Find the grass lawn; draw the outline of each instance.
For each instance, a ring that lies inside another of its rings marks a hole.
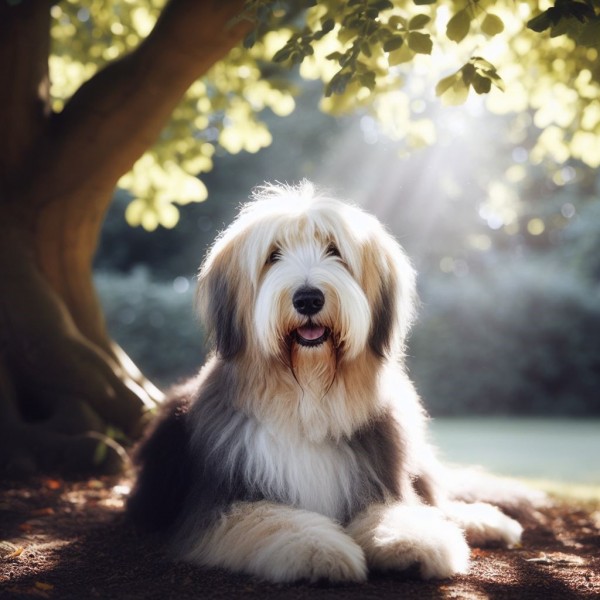
[[[600,498],[600,420],[589,419],[489,418],[438,418],[431,421],[431,437],[440,450],[440,456],[447,462],[463,465],[479,465],[494,473],[526,480],[552,493],[585,499]]]

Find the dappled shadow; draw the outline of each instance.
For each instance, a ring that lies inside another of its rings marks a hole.
[[[285,600],[302,598],[335,599],[340,598],[361,599],[410,596],[417,590],[420,598],[440,598],[443,584],[417,581],[395,574],[378,574],[364,584],[332,585],[325,583],[314,584],[274,585],[241,575],[236,575],[216,569],[201,569],[184,564],[170,563],[156,541],[150,537],[139,536],[118,516],[110,523],[104,524],[86,532],[73,542],[52,550],[52,559],[44,566],[13,577],[7,589],[15,594],[34,589],[41,583],[47,597],[78,600],[84,597],[141,599],[166,598],[190,599],[207,598],[275,598]]]
[[[560,573],[553,572],[546,568],[522,560],[511,566],[512,575],[516,578],[512,581],[508,582],[499,581],[479,582],[478,587],[489,599],[496,599],[517,598],[521,600],[559,599],[566,600],[585,597],[586,593],[590,596],[598,594],[598,589],[594,592],[592,586],[585,583],[581,584],[576,581],[579,577],[574,577],[568,572],[562,569]]]
[[[493,549],[473,550],[471,574],[446,581],[424,582],[400,573],[375,573],[363,584],[340,585],[318,584],[275,585],[214,569],[206,570],[169,562],[157,539],[137,534],[124,520],[121,508],[128,482],[103,481],[61,485],[60,489],[50,490],[41,482],[35,486],[18,488],[2,499],[0,524],[3,538],[24,546],[21,555],[0,565],[0,597],[17,598],[32,594],[51,599],[109,598],[137,600],[159,598],[197,599],[202,598],[332,599],[419,598],[522,599],[592,597],[600,592],[600,563],[597,532],[591,515],[584,511],[572,511],[565,507],[546,510],[547,524],[539,524],[527,530],[522,548],[513,550]]]

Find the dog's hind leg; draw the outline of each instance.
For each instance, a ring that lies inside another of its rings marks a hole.
[[[301,580],[317,581],[322,579],[334,582],[361,581],[366,579],[367,569],[364,554],[359,545],[329,518],[316,513],[266,501],[254,502],[239,502],[230,506],[213,525],[201,534],[182,558],[187,561],[204,566],[220,567],[235,571],[248,573],[273,582],[289,582]]]
[[[544,518],[539,509],[550,506],[551,502],[544,492],[530,488],[519,481],[490,474],[479,468],[464,468],[441,467],[438,473],[438,481],[442,482],[446,498],[455,501],[469,503],[482,503],[494,505],[511,517],[523,523],[543,522]]]
[[[517,521],[502,513],[498,508],[487,503],[479,502],[474,503],[454,502],[448,502],[439,507],[441,511],[450,519],[462,528],[465,532],[469,543],[476,546],[483,546],[491,544],[499,544],[510,547],[519,545],[523,528]]]

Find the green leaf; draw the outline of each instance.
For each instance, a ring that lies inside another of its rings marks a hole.
[[[452,85],[448,86],[445,91],[438,95],[440,96],[444,104],[454,106],[462,104],[467,100],[469,90],[469,86],[465,82],[460,76],[452,82]]]
[[[356,37],[356,32],[344,25],[338,32],[337,37],[339,41],[343,44],[345,44],[349,42]]]
[[[394,7],[393,3],[389,0],[375,0],[369,3],[369,8],[373,8],[380,12],[386,10],[391,9]]]
[[[354,68],[360,49],[358,43],[355,43],[352,49],[343,54],[339,61],[340,66],[344,67],[349,66],[350,68]]]
[[[504,24],[502,20],[496,15],[492,13],[488,13],[481,24],[481,28],[484,33],[489,36],[493,36],[501,33],[504,29]]]
[[[378,29],[369,37],[369,43],[374,44],[378,43],[383,44],[394,36],[394,33],[388,28],[383,27]]]
[[[399,49],[389,53],[388,58],[388,62],[389,66],[396,66],[400,64],[408,62],[413,59],[414,55],[413,51],[409,48],[407,44],[405,44]]]
[[[462,78],[460,72],[457,72],[440,80],[436,86],[435,90],[438,97],[443,94],[459,80]]]
[[[504,92],[506,90],[506,86],[503,80],[498,76],[494,77],[491,77],[491,80],[494,85],[500,90]]]
[[[341,52],[337,51],[335,51],[326,56],[326,59],[330,60],[334,60],[339,62],[344,56]]]
[[[244,48],[249,49],[253,47],[256,42],[257,36],[257,31],[258,30],[254,29],[248,33],[245,37],[243,41],[243,44]]]
[[[447,37],[452,41],[459,42],[463,40],[468,34],[470,27],[470,22],[471,20],[466,9],[462,9],[455,14],[449,21],[447,25],[446,32]]]
[[[426,24],[430,22],[431,18],[429,15],[419,14],[410,19],[408,26],[408,30],[418,30],[423,28]]]
[[[329,97],[334,94],[342,94],[345,90],[347,86],[350,81],[352,74],[348,71],[339,71],[331,80],[326,87],[325,92],[325,96]]]
[[[496,67],[491,63],[485,59],[479,56],[474,56],[468,61],[479,69],[490,71],[496,73]]]
[[[275,62],[284,62],[289,59],[292,53],[293,47],[286,45],[277,52],[274,55],[272,60]]]
[[[352,15],[347,18],[343,19],[342,24],[345,28],[357,31],[362,29],[362,27],[365,23],[365,19],[361,17],[357,17],[354,15]]]
[[[473,79],[476,73],[475,66],[470,62],[462,67],[461,71],[463,80],[467,85],[471,85]]]
[[[544,12],[531,19],[527,22],[527,27],[532,30],[536,32],[540,33],[551,27],[554,23],[552,9],[549,9]]]
[[[498,74],[495,66],[484,58],[477,56],[471,58],[468,64],[463,67],[463,71],[466,71],[467,67],[473,67],[475,71],[472,71],[466,76],[471,78],[471,82],[475,80],[477,76],[481,76],[487,79],[500,90],[505,91],[505,85],[503,80]],[[472,83],[474,87],[476,85]]]
[[[391,52],[398,49],[404,44],[404,39],[401,35],[397,35],[392,37],[384,43],[383,48],[384,52]]]
[[[413,0],[415,5],[419,6],[424,5],[428,5],[433,4],[438,0]]]
[[[578,44],[585,46],[600,47],[600,18],[596,18],[595,20],[590,21],[583,26],[576,40]]]
[[[590,19],[594,19],[596,15],[594,10],[593,5],[589,5],[583,2],[573,1],[568,3],[566,12],[576,18],[582,23],[583,23]]]
[[[290,60],[293,65],[295,65],[299,64],[303,61],[304,57],[304,55],[301,51],[295,50],[291,53],[290,58]]]
[[[485,94],[490,92],[491,88],[491,83],[492,83],[490,79],[486,77],[476,73],[473,77],[471,84],[473,88],[477,94]]]
[[[374,72],[367,72],[362,74],[359,78],[361,85],[367,88],[371,91],[375,90],[376,81],[376,77]]]
[[[483,74],[489,79],[490,79],[492,84],[502,91],[505,91],[506,87],[504,82],[500,76],[499,76],[495,70],[493,71],[485,71]]]
[[[321,31],[327,33],[334,29],[335,25],[335,23],[334,19],[330,18],[325,20],[321,23]]]
[[[93,457],[92,461],[94,466],[98,467],[100,465],[106,460],[108,453],[108,446],[106,442],[102,440],[99,440],[94,451]]]
[[[429,34],[425,34],[420,32],[412,31],[408,33],[408,45],[410,49],[417,53],[424,54],[431,54],[433,45]]]
[[[395,29],[399,27],[406,28],[407,26],[407,20],[403,17],[398,15],[394,15],[389,18],[388,23],[389,26]]]
[[[580,32],[581,26],[580,22],[574,17],[570,17],[568,18],[563,18],[557,23],[551,27],[550,33],[550,37],[555,38],[567,34],[574,36]]]

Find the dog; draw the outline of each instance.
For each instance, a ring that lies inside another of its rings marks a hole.
[[[377,219],[361,209],[319,193],[305,181],[297,186],[267,185],[257,190],[230,226],[220,234],[208,252],[199,272],[197,306],[214,350],[197,377],[177,388],[136,455],[140,471],[128,504],[128,515],[142,528],[163,533],[175,558],[206,567],[218,567],[276,582],[311,581],[362,582],[371,570],[406,570],[424,579],[446,578],[468,572],[470,544],[500,543],[510,547],[519,544],[523,526],[489,503],[478,501],[477,494],[455,492],[427,437],[427,416],[404,366],[405,341],[415,315],[415,273],[403,250]]]

